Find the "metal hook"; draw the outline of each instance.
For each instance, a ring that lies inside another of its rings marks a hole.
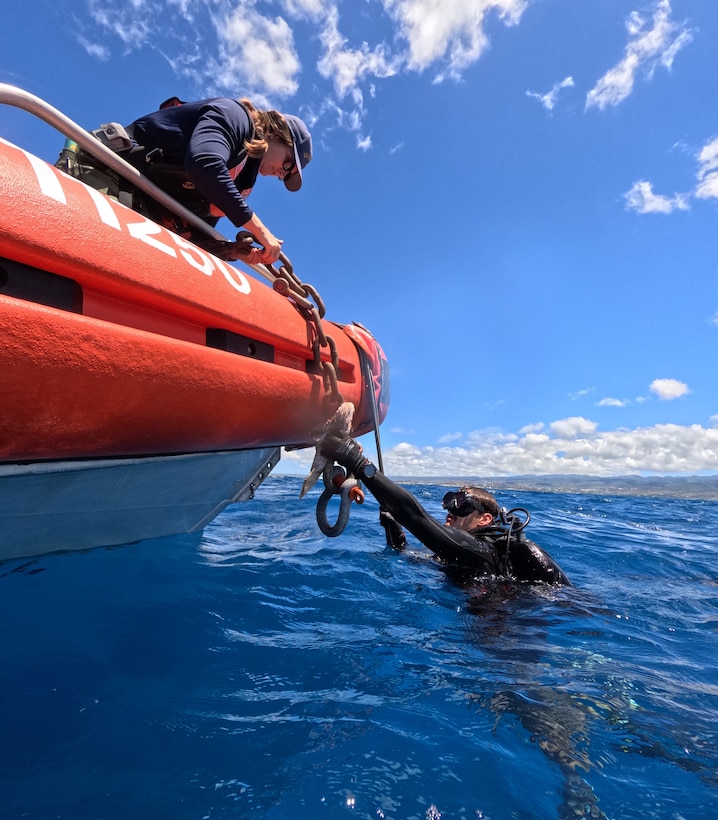
[[[322,532],[329,537],[336,537],[343,532],[349,519],[350,509],[353,500],[360,504],[364,502],[364,493],[358,480],[347,476],[343,469],[328,462],[323,473],[323,479],[325,487],[317,503],[316,515],[318,524]],[[339,514],[334,525],[330,525],[327,518],[327,508],[332,495],[341,495]]]

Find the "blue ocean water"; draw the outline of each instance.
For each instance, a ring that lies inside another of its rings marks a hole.
[[[0,815],[4,818],[193,818],[361,818],[405,820],[609,817],[694,820],[718,814],[718,616],[716,552],[718,502],[531,492],[498,492],[500,504],[531,509],[530,536],[549,550],[576,586],[550,591],[497,582],[458,586],[417,544],[401,555],[385,547],[373,499],[354,509],[344,536],[325,539],[313,518],[318,491],[299,501],[300,478],[270,477],[252,502],[229,509],[200,535],[0,564]],[[408,485],[437,516],[445,486]]]

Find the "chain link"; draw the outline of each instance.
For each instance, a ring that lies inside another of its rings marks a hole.
[[[290,299],[295,305],[313,330],[312,348],[314,365],[317,371],[322,375],[325,391],[332,403],[341,404],[343,400],[338,383],[339,362],[336,344],[333,338],[325,333],[322,323],[326,310],[324,302],[314,286],[302,282],[296,274],[290,261],[284,254],[280,254],[278,269],[268,264],[252,265],[254,269],[270,281],[274,290]],[[322,358],[321,348],[328,348],[329,360]]]

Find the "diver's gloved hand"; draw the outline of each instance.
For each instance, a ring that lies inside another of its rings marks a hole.
[[[386,534],[387,545],[398,550],[404,550],[406,546],[406,536],[401,526],[391,514],[382,508],[380,510],[379,519],[380,523],[384,529]]]
[[[332,459],[342,466],[346,468],[348,472],[360,478],[363,478],[363,467],[369,463],[363,453],[361,446],[352,438],[329,432],[319,445],[319,451],[325,458]]]

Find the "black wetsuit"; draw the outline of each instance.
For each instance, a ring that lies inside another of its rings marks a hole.
[[[444,525],[429,515],[426,511],[410,493],[377,471],[372,477],[364,477],[364,483],[379,502],[382,508],[448,565],[480,574],[508,575],[519,581],[560,585],[570,585],[569,579],[554,560],[541,547],[514,531],[510,536],[505,528],[492,526],[468,532]]]

